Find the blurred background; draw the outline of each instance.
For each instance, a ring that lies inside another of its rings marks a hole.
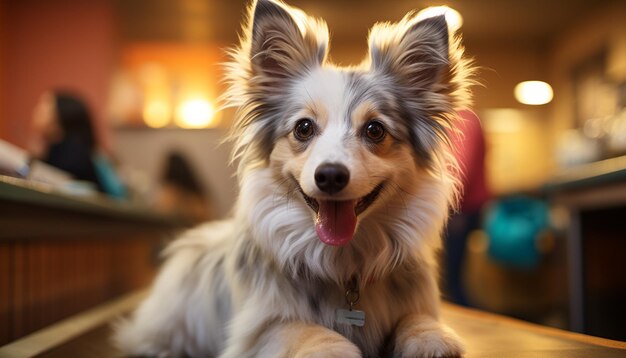
[[[71,314],[147,284],[155,266],[154,251],[175,231],[198,222],[227,216],[235,201],[237,191],[233,168],[228,165],[230,146],[221,143],[233,120],[233,112],[217,112],[225,50],[236,43],[246,3],[242,1],[181,0],[82,1],[76,0],[0,0],[0,175],[0,249],[0,323],[0,345]],[[359,63],[367,52],[366,32],[377,21],[399,21],[407,12],[442,5],[450,24],[463,36],[466,50],[480,67],[473,111],[480,124],[468,130],[460,155],[466,169],[465,198],[460,212],[454,215],[442,260],[444,297],[458,303],[565,329],[626,341],[626,223],[626,0],[493,0],[451,1],[293,0],[288,3],[327,21],[331,34],[331,59],[342,65]],[[75,169],[62,161],[79,143],[86,143],[85,167]],[[72,115],[63,121],[63,108],[85,114],[82,128]],[[92,139],[69,140],[79,126]],[[85,239],[97,227],[98,236]]]

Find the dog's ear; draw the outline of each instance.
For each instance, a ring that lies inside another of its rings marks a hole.
[[[328,42],[328,34],[325,26],[318,26],[317,21],[308,18],[305,14],[298,10],[273,0],[257,0],[251,11],[252,22],[250,44],[250,60],[253,73],[258,74],[264,74],[280,78],[295,76],[322,64],[326,57]]]
[[[474,84],[473,76],[474,68],[472,60],[465,57],[463,48],[460,43],[460,36],[450,37],[444,14],[418,21],[411,13],[397,24],[378,24],[371,30],[369,40],[369,54],[371,69],[384,81],[390,84],[389,89],[399,101],[399,112],[396,117],[405,121],[409,129],[410,139],[419,157],[424,158],[426,163],[430,162],[429,157],[435,147],[442,143],[449,143],[448,135],[457,116],[457,111],[467,108],[471,101],[470,87]]]
[[[438,90],[433,88],[441,81],[449,64],[449,37],[447,25],[444,14],[416,22],[409,17],[394,26],[384,25],[379,25],[372,29],[369,40],[370,59],[374,69],[392,76],[404,85],[417,92]]]
[[[230,137],[235,143],[233,158],[238,159],[242,165],[250,165],[268,160],[278,135],[278,128],[290,94],[287,82],[303,77],[309,72],[323,64],[326,58],[328,45],[328,29],[323,21],[309,17],[301,11],[274,0],[255,0],[250,6],[240,45],[230,52],[231,61],[226,64],[226,78],[229,84],[229,88],[224,97],[227,106],[238,107],[239,113],[232,129]]]

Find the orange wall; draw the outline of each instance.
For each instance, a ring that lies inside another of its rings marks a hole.
[[[6,33],[5,26],[6,28],[5,9],[5,0],[0,0],[0,139],[7,137],[7,126],[6,122],[4,118],[4,111],[2,110],[5,106],[5,97],[3,92],[4,76],[5,75],[4,66],[5,61],[4,60],[6,53],[5,49],[6,39]]]
[[[115,40],[113,7],[112,2],[105,0],[51,0],[47,1],[29,0],[4,2],[1,36],[4,31],[5,37],[1,38],[3,59],[0,63],[0,73],[5,75],[0,81],[0,121],[0,136],[20,146],[25,146],[28,138],[28,125],[34,105],[43,91],[53,88],[71,89],[81,94],[87,101],[93,111],[99,136],[105,146],[108,146],[109,139],[107,135],[104,114],[108,93],[109,79],[112,72]]]

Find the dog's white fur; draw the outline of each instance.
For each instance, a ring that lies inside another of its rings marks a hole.
[[[449,153],[447,135],[452,129],[456,111],[469,102],[470,62],[463,57],[458,38],[449,36],[443,16],[417,22],[411,13],[397,24],[377,24],[370,33],[368,58],[357,68],[337,68],[327,61],[328,31],[325,24],[281,3],[269,0],[257,0],[250,8],[250,16],[240,47],[232,52],[233,60],[228,66],[231,87],[228,96],[229,103],[239,108],[233,134],[241,193],[232,219],[208,224],[189,231],[166,250],[167,260],[149,295],[130,319],[119,326],[114,339],[127,354],[157,356],[282,357],[375,357],[388,354],[397,357],[462,355],[463,349],[456,334],[440,323],[435,254],[440,245],[440,236],[455,195],[454,162]],[[380,184],[384,187],[374,202],[359,216],[354,238],[344,247],[327,246],[318,239],[315,229],[315,211],[306,205],[303,193],[315,200],[350,200],[364,197]],[[350,183],[340,192],[330,196],[318,188],[313,177],[317,167],[326,162],[341,163],[350,170]],[[366,312],[366,324],[360,328],[335,322],[335,310],[345,307],[346,284],[356,279],[361,297],[355,308]],[[300,118],[311,118],[316,127],[314,138],[304,142],[294,137],[293,129]],[[363,127],[373,119],[383,124],[388,134],[377,144],[364,137]]]

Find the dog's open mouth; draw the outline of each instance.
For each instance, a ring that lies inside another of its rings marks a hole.
[[[316,231],[321,241],[329,245],[336,246],[344,246],[353,238],[356,227],[357,220],[357,216],[363,212],[376,200],[383,188],[384,183],[380,183],[368,194],[357,200],[330,200],[316,199],[306,195],[298,183],[294,178],[297,187],[309,207],[317,214],[316,221]]]

